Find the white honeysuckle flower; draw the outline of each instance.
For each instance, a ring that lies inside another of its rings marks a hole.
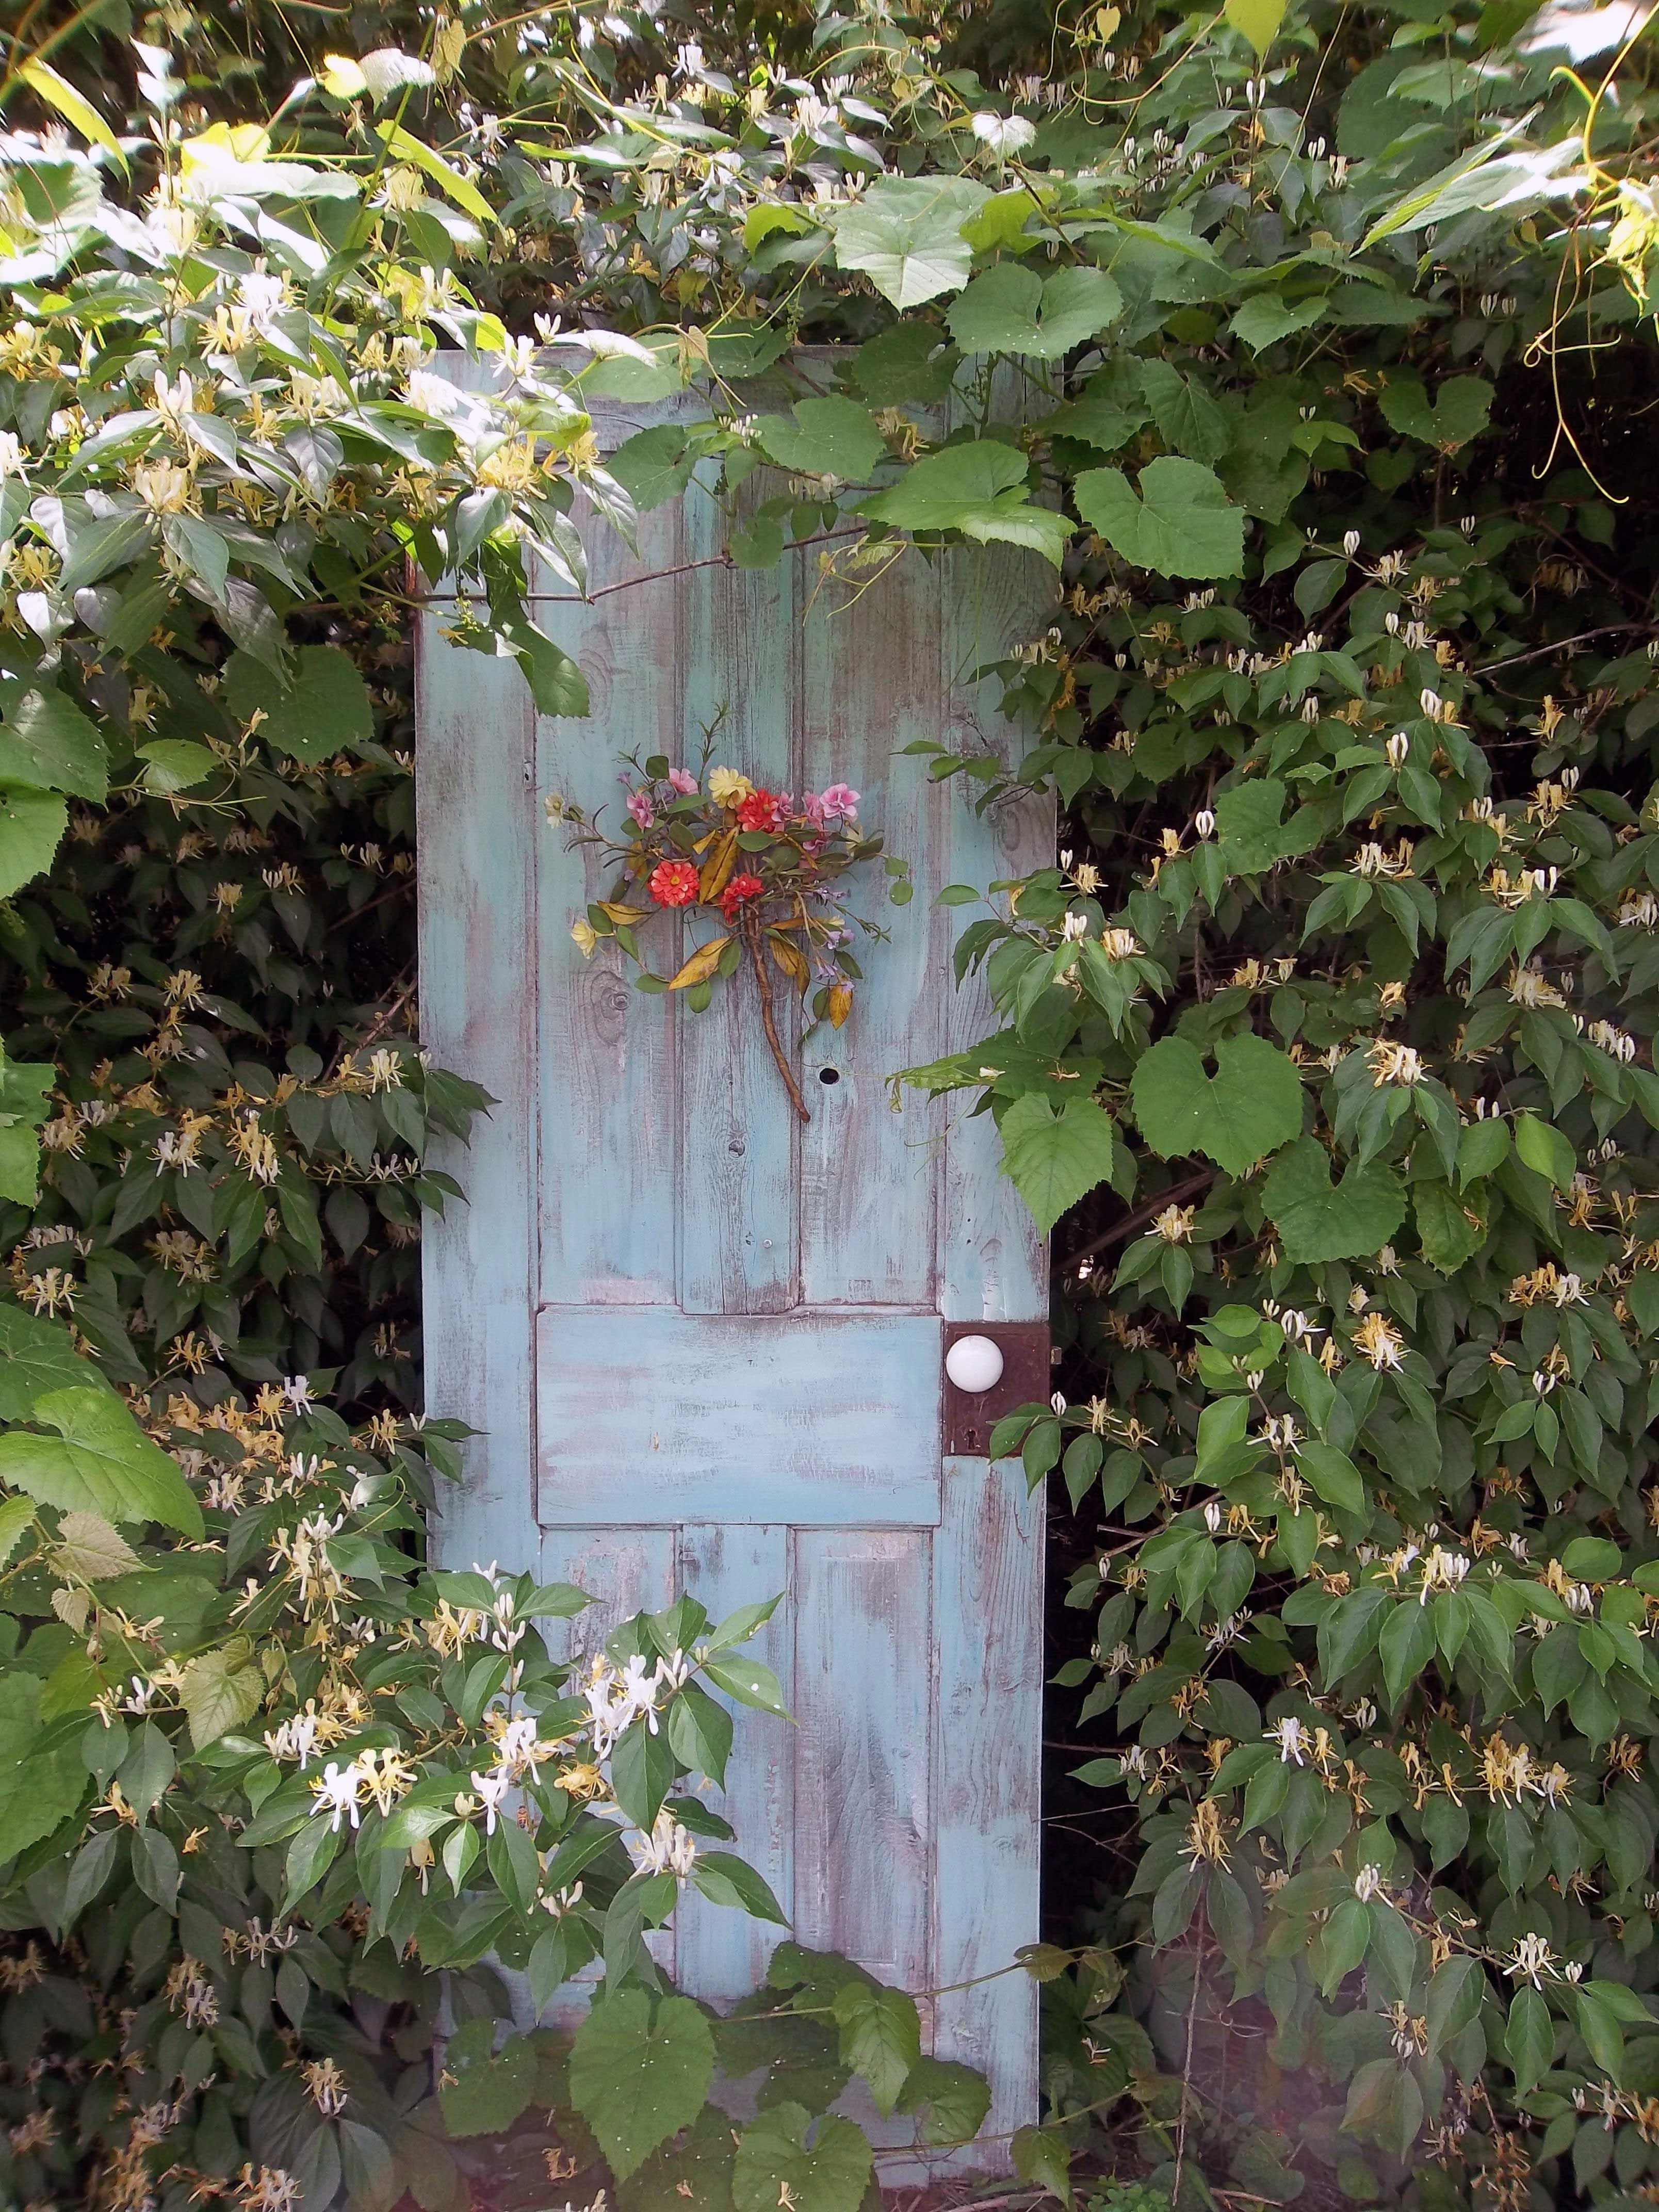
[[[973,115],[971,127],[974,136],[991,154],[1003,160],[1032,144],[1036,136],[1036,126],[1028,119],[1018,116],[1005,118],[982,111]]]
[[[1311,1743],[1310,1734],[1302,1721],[1294,1716],[1286,1716],[1265,1732],[1265,1741],[1277,1747],[1281,1763],[1293,1763],[1299,1766],[1304,1765]]]
[[[1382,1891],[1383,1885],[1381,1867],[1374,1863],[1368,1863],[1361,1868],[1354,1879],[1353,1889],[1356,1898],[1362,1903],[1368,1903]]]
[[[471,1771],[470,1780],[486,1811],[486,1835],[493,1835],[505,1798],[514,1785],[512,1775],[501,1768],[484,1773]]]
[[[349,1814],[352,1828],[360,1826],[360,1808],[363,1778],[355,1763],[343,1768],[335,1761],[329,1761],[320,1777],[313,1778],[311,1787],[314,1794],[313,1814],[329,1813],[331,1829],[338,1832],[343,1817]]]

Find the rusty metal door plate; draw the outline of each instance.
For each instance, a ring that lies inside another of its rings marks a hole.
[[[1049,1395],[1051,1359],[1049,1324],[1045,1321],[1018,1322],[957,1322],[944,1324],[941,1360],[955,1342],[967,1337],[985,1337],[995,1344],[1003,1354],[1003,1373],[994,1386],[972,1395],[943,1376],[942,1389],[945,1455],[987,1457],[991,1432],[999,1419],[1021,1405],[1046,1401]]]

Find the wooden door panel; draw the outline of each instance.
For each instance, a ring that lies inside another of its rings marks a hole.
[[[540,1443],[538,1511],[544,1524],[590,1525],[664,1504],[678,1516],[707,1522],[926,1525],[939,1518],[941,1326],[936,1316],[837,1310],[776,1316],[697,1316],[663,1309],[550,1308],[538,1316],[538,1421]]]
[[[797,1529],[791,1587],[795,1595],[795,1933],[806,1946],[853,1955],[880,1977],[920,1990],[931,1984],[929,1911],[932,1820],[930,1723],[932,1535],[928,1531],[838,1528]]]

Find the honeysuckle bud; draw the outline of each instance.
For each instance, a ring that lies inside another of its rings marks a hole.
[[[1396,732],[1386,741],[1385,752],[1389,766],[1397,773],[1405,764],[1409,754],[1410,742],[1408,736],[1403,732]]]
[[[1441,716],[1443,703],[1440,695],[1431,687],[1425,687],[1419,692],[1419,707],[1424,718],[1437,721]]]
[[[1344,554],[1351,559],[1358,551],[1361,542],[1360,532],[1356,529],[1351,529],[1344,534],[1342,543]]]
[[[1206,808],[1200,811],[1194,818],[1194,830],[1200,840],[1207,841],[1214,836],[1217,826],[1215,815],[1212,810]]]

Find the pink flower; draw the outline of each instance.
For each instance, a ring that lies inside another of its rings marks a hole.
[[[822,810],[823,820],[830,823],[855,818],[860,794],[843,783],[836,783],[826,788],[817,798],[817,804]]]
[[[675,792],[684,797],[696,794],[698,788],[697,780],[690,772],[679,768],[670,769],[667,780]]]
[[[654,807],[649,791],[642,788],[630,793],[626,801],[626,811],[641,830],[650,830],[654,821]]]

